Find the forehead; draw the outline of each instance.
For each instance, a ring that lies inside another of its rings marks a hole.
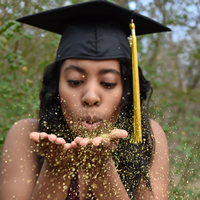
[[[62,66],[62,70],[60,71],[64,71],[71,66],[75,66],[84,69],[84,71],[92,73],[95,72],[99,71],[103,69],[114,69],[120,72],[120,64],[119,60],[115,59],[103,60],[93,60],[75,59],[69,59],[65,60]]]

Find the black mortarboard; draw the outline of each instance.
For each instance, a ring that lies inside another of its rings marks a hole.
[[[151,19],[113,3],[106,1],[89,1],[91,2],[82,3],[58,8],[23,17],[17,20],[18,21],[49,31],[56,33],[61,34],[62,38],[57,53],[56,61],[74,57],[74,58],[91,59],[102,59],[125,58],[131,59],[129,44],[127,38],[130,34],[129,24],[132,18],[136,26],[136,35],[140,35],[159,32],[170,31],[170,29],[163,25]]]
[[[138,76],[137,51],[135,34],[139,35],[169,31],[171,30],[169,28],[147,17],[113,3],[103,0],[93,1],[67,6],[43,12],[20,18],[17,21],[25,23],[42,29],[56,33],[61,34],[62,36],[58,49],[56,57],[56,61],[72,58],[89,59],[101,60],[106,59],[115,59],[126,58],[132,60],[133,69],[134,105],[134,126],[134,135],[140,135],[140,136],[132,141],[136,144],[141,142],[141,120],[140,116],[139,83]],[[132,46],[130,49],[130,44],[127,38],[130,36],[131,32],[129,26],[131,19],[135,22],[136,30],[133,23],[131,27],[132,31],[132,35],[130,38]],[[131,54],[131,50],[132,48],[132,56]]]

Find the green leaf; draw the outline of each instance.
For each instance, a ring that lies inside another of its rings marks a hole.
[[[0,146],[3,146],[6,136],[5,134],[0,134]]]
[[[11,70],[15,70],[18,69],[18,65],[16,63],[12,63],[10,66]]]
[[[9,30],[7,30],[7,31],[3,33],[4,37],[8,40],[14,35],[14,32]]]
[[[192,147],[190,146],[189,146],[185,147],[185,149],[183,151],[183,152],[189,159],[191,157],[191,153]]]
[[[0,48],[4,51],[6,51],[5,47],[2,41],[0,39]]]

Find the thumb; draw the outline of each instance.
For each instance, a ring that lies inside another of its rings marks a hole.
[[[111,139],[115,139],[126,138],[128,136],[128,132],[125,130],[119,129],[115,129],[111,131],[110,136]]]
[[[39,132],[34,132],[30,133],[30,140],[31,138],[34,142],[38,142],[39,140]]]

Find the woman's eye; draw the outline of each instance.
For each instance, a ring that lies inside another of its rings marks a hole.
[[[102,85],[109,89],[110,88],[111,88],[117,85],[117,83],[103,82],[101,82],[101,86]]]
[[[77,86],[82,83],[83,83],[83,81],[77,80],[67,80],[68,83],[72,85]]]

